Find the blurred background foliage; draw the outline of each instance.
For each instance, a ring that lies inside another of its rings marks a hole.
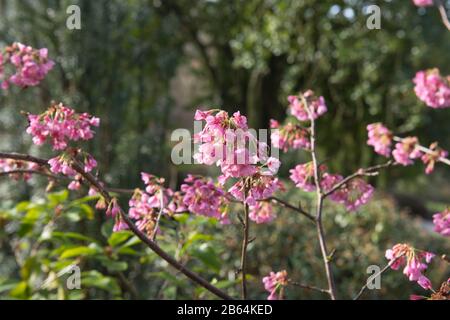
[[[346,174],[381,160],[366,145],[366,124],[381,120],[402,135],[417,134],[425,145],[438,140],[444,148],[450,149],[450,112],[427,108],[415,97],[411,80],[417,70],[438,67],[445,74],[450,74],[450,35],[441,24],[437,9],[419,9],[405,0],[195,0],[38,0],[0,0],[0,47],[18,41],[37,47],[47,47],[58,64],[41,86],[24,90],[13,89],[0,95],[0,150],[19,151],[45,156],[53,154],[50,149],[32,147],[31,140],[24,132],[26,121],[19,111],[42,112],[53,99],[98,116],[103,120],[95,139],[85,146],[99,160],[101,176],[111,185],[134,189],[139,183],[139,172],[144,171],[166,177],[169,185],[176,188],[187,171],[209,173],[201,166],[173,166],[170,160],[170,134],[174,128],[192,128],[193,112],[199,105],[246,113],[253,128],[266,128],[270,118],[283,119],[286,115],[286,96],[309,87],[325,97],[329,111],[318,123],[320,154],[334,171]],[[2,295],[20,298],[168,298],[211,297],[170,270],[125,232],[121,241],[111,239],[109,222],[89,208],[89,199],[71,199],[64,193],[52,197],[44,193],[45,179],[37,178],[28,183],[12,182],[0,183],[1,215],[0,280]],[[415,215],[428,216],[448,203],[450,189],[448,168],[440,168],[433,176],[424,176],[422,165],[391,170],[371,181],[378,186],[380,203],[371,205],[356,215],[346,215],[340,208],[331,208],[327,214],[333,247],[338,250],[337,263],[342,294],[348,295],[364,282],[366,265],[381,263],[384,249],[395,242],[406,240],[445,252],[443,240],[432,237]],[[259,278],[271,268],[287,268],[295,279],[315,283],[323,282],[314,234],[301,219],[288,212],[280,213],[274,225],[255,227],[257,240],[251,247],[254,288],[263,297]],[[167,250],[186,259],[197,270],[233,293],[239,236],[231,226],[225,233],[210,220],[187,218],[169,226],[163,240]],[[41,291],[36,284],[76,260],[83,264],[83,275],[90,286],[81,292],[65,292],[62,285]],[[389,273],[382,293],[372,291],[368,297],[406,298],[412,287],[401,275]],[[82,30],[68,30],[66,7],[74,3],[81,7]],[[380,31],[366,28],[367,5],[380,5],[382,17]],[[300,152],[283,155],[282,175],[287,176],[288,169],[303,159]],[[291,298],[321,297],[303,290],[288,290]],[[55,208],[60,205],[67,209],[54,221]],[[45,239],[43,231],[49,224],[55,235]],[[179,249],[187,239],[197,244],[188,249]],[[120,247],[126,240],[132,243],[122,253]],[[445,272],[437,266],[435,280]],[[305,194],[295,194],[292,201],[305,198]]]

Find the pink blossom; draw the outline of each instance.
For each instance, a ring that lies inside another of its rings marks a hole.
[[[169,188],[163,187],[164,179],[144,172],[141,175],[142,179],[146,185],[145,192],[137,188],[129,201],[129,207],[128,216],[133,219],[138,229],[144,232],[148,235],[152,235],[155,231],[157,219],[161,211],[164,214],[185,210],[185,208],[176,208],[181,201],[177,197],[178,203],[169,201],[170,197],[175,197],[174,192]]]
[[[304,164],[299,164],[293,169],[289,171],[291,173],[290,178],[295,184],[299,188],[307,192],[315,191],[316,186],[314,180],[314,167],[313,162],[309,162]]]
[[[428,106],[432,108],[446,108],[450,107],[450,77],[445,77],[441,76],[438,69],[429,69],[431,70],[419,71],[413,80],[415,84],[415,92],[418,98],[422,101]]]
[[[261,224],[271,222],[275,217],[272,206],[269,202],[263,201],[258,201],[255,205],[249,206],[249,217],[250,219],[258,224]]]
[[[255,206],[259,200],[263,200],[267,199],[273,195],[276,191],[283,187],[282,186],[281,182],[276,178],[272,176],[261,175],[255,175],[252,179],[247,193],[244,187],[244,183],[241,179],[231,187],[228,191],[232,196],[238,200],[246,203],[251,206]]]
[[[215,164],[220,167],[222,174],[219,178],[220,184],[225,184],[228,179],[249,177],[261,173],[261,168],[265,165],[268,158],[267,154],[268,146],[264,143],[259,142],[251,133],[248,129],[247,121],[246,117],[236,112],[230,117],[227,112],[220,110],[212,110],[206,111],[196,110],[195,119],[205,121],[205,125],[201,132],[194,135],[194,142],[199,144],[198,150],[194,155],[194,159],[199,163],[209,165]],[[279,163],[271,158],[269,170],[273,174]]]
[[[276,174],[278,171],[281,164],[280,160],[276,158],[272,157],[271,157],[267,159],[266,164],[270,172],[270,174]]]
[[[118,204],[117,199],[114,198],[110,203],[106,212],[107,217],[108,216],[115,217],[119,215],[120,213],[120,208]]]
[[[56,174],[60,174],[60,173],[70,177],[74,177],[77,173],[71,166],[68,160],[63,156],[58,156],[53,158],[52,158],[47,162],[50,166],[50,170],[51,172]]]
[[[343,192],[341,193],[346,195],[336,201],[342,203],[343,203],[348,211],[356,211],[359,207],[368,203],[372,197],[374,192],[374,188],[369,184],[360,178],[356,178],[349,181],[345,185],[339,192]]]
[[[68,185],[68,189],[71,190],[79,190],[81,188],[81,184],[79,180],[75,180],[73,181]]]
[[[387,249],[385,256],[389,261],[391,269],[397,270],[404,265],[403,273],[407,276],[410,281],[415,281],[423,288],[428,290],[433,289],[430,280],[422,274],[427,268],[432,259],[435,255],[432,253],[418,250],[406,244],[397,244],[391,249]]]
[[[84,165],[84,171],[87,172],[91,172],[96,166],[97,168],[97,162],[91,155],[87,155],[85,158]]]
[[[368,138],[367,144],[374,147],[375,152],[386,157],[390,156],[392,140],[393,135],[390,130],[386,128],[383,124],[379,123],[375,123],[367,125],[368,134]]]
[[[14,44],[6,48],[6,60],[0,52],[0,79],[4,77],[5,67],[6,63],[10,62],[11,68],[15,68],[15,74],[10,75],[8,79],[2,81],[1,89],[7,89],[10,83],[23,88],[37,85],[44,79],[47,74],[54,66],[54,62],[48,58],[48,50],[45,48],[37,50],[29,46],[26,46],[20,43],[14,43]]]
[[[448,152],[439,147],[437,143],[436,142],[431,144],[429,148],[431,152],[427,153],[424,153],[421,158],[422,162],[426,165],[425,172],[427,174],[433,173],[435,164],[441,158],[445,158],[448,156]]]
[[[273,130],[271,134],[271,141],[273,146],[286,152],[290,149],[310,149],[310,143],[309,130],[300,126],[291,123],[287,123],[286,125],[276,130]]]
[[[38,171],[43,170],[38,164],[31,162],[19,160],[9,159],[0,159],[0,172],[4,173],[18,171]],[[23,179],[24,181],[28,181],[32,176],[32,172],[26,172],[22,173],[12,173],[8,176],[15,180]]]
[[[262,280],[265,290],[269,292],[268,300],[278,300],[283,298],[283,293],[282,295],[283,287],[284,287],[288,285],[287,271],[283,270],[276,273],[274,272],[270,272],[269,276],[264,277]],[[279,293],[277,296],[277,292]]]
[[[327,172],[322,175],[321,186],[322,190],[325,192],[330,192],[333,188],[334,187],[343,180],[343,176],[336,174],[331,174]],[[340,203],[344,203],[347,198],[347,191],[343,188],[339,188],[329,195],[329,198],[333,201]]]
[[[224,196],[224,191],[213,183],[211,179],[196,177],[192,175],[188,175],[181,186],[181,190],[184,194],[183,201],[184,206],[191,212],[196,214],[215,218],[226,223],[228,219],[224,210],[223,211],[224,206],[227,202]]]
[[[433,6],[433,0],[413,0],[413,2],[416,6],[421,7]]]
[[[299,96],[289,96],[288,100],[290,104],[289,106],[291,114],[295,117],[300,121],[308,121],[312,119],[310,118],[316,119],[320,116],[327,112],[327,109],[324,98],[322,96],[318,97],[315,96],[313,91],[307,90],[305,93],[301,94],[303,98],[299,98]],[[303,101],[306,101],[307,105],[306,107]],[[309,109],[308,111],[307,106]]]
[[[450,209],[446,208],[445,210],[439,213],[433,214],[434,231],[444,236],[450,236]]]
[[[124,230],[128,230],[129,228],[125,221],[120,217],[120,216],[116,218],[115,223],[113,228],[113,232],[116,232]]]
[[[33,142],[38,145],[42,145],[48,138],[52,144],[54,150],[61,150],[66,148],[70,140],[75,141],[80,140],[88,140],[93,138],[94,134],[91,127],[99,125],[99,119],[92,116],[86,113],[78,114],[72,109],[67,107],[60,103],[61,104],[53,104],[47,111],[40,115],[28,114],[29,125],[26,131],[29,134],[33,136]]]
[[[392,154],[397,163],[401,164],[405,166],[413,164],[412,159],[416,159],[422,157],[422,153],[417,147],[419,144],[417,137],[406,137],[400,142],[395,145],[395,149]]]

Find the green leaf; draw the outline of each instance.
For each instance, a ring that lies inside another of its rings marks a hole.
[[[119,271],[124,271],[128,269],[128,263],[124,261],[116,261],[106,258],[104,259],[100,259],[100,261],[110,272]]]
[[[81,283],[84,285],[82,286],[90,287],[94,287],[105,290],[112,293],[114,295],[120,294],[120,288],[115,279],[102,275],[100,272],[93,270],[85,272],[82,273]]]
[[[213,248],[207,244],[202,244],[201,246],[191,249],[190,252],[191,256],[196,258],[199,260],[208,267],[212,269],[213,269],[214,272],[219,272],[222,264],[217,254]]]
[[[120,244],[129,239],[133,234],[129,231],[122,231],[118,232],[112,233],[108,240],[108,243],[113,247],[115,247]]]
[[[53,238],[72,239],[80,240],[90,242],[95,243],[98,241],[95,239],[78,233],[72,232],[65,232],[55,231],[51,233]]]
[[[60,256],[61,259],[65,259],[74,257],[83,256],[90,256],[99,253],[98,249],[90,247],[82,246],[78,246],[80,247],[71,248],[64,251]]]
[[[28,293],[29,289],[28,285],[26,281],[23,281],[19,283],[9,292],[10,296],[16,298],[21,299],[25,299],[28,297]]]
[[[186,285],[186,282],[179,278],[173,275],[168,272],[164,271],[159,271],[161,272],[156,272],[150,273],[150,276],[154,276],[158,278],[166,280],[178,286],[182,287]]]
[[[68,190],[64,190],[59,192],[48,194],[47,197],[51,205],[55,206],[64,202],[68,199],[69,194]]]

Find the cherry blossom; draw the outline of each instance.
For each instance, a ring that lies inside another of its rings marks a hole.
[[[257,201],[267,199],[273,195],[276,191],[283,187],[280,181],[276,177],[264,175],[256,175],[248,181],[240,180],[231,187],[228,191],[232,196],[238,200],[243,202],[251,206],[255,206],[257,203]],[[247,194],[246,192],[247,187]]]
[[[416,281],[423,289],[432,289],[431,282],[423,273],[427,268],[435,254],[428,252],[418,250],[407,244],[396,244],[392,249],[388,249],[385,255],[388,260],[390,260],[390,269],[397,270],[404,265],[403,273],[407,276],[410,281]]]
[[[286,152],[290,149],[310,149],[310,143],[309,130],[298,125],[290,123],[290,122],[280,128],[279,124],[277,122],[271,121],[271,128],[278,130],[273,130],[271,134],[271,141],[273,146]]]
[[[6,49],[4,54],[0,53],[0,80],[2,89],[8,89],[9,85],[12,84],[24,88],[37,85],[44,79],[47,74],[54,66],[54,62],[48,58],[48,48],[34,49],[31,47],[17,42],[6,48]],[[5,67],[8,62],[12,68],[15,68],[15,73],[5,78]]]
[[[258,224],[262,224],[267,223],[272,221],[275,217],[273,210],[272,204],[268,202],[264,201],[260,201],[255,204],[256,205],[249,206],[249,217],[250,219]]]
[[[413,0],[413,2],[416,6],[421,7],[433,6],[433,1],[435,0]]]
[[[446,108],[450,107],[450,76],[446,77],[441,76],[438,69],[432,69],[423,71],[418,71],[413,81],[415,84],[415,92],[418,98],[422,101],[428,106],[432,108]]]
[[[450,209],[446,208],[445,210],[439,213],[433,214],[434,231],[444,236],[450,236]]]
[[[299,96],[290,96],[288,97],[290,113],[300,121],[309,121],[311,118],[316,119],[320,116],[327,112],[327,109],[324,98],[322,96],[318,97],[315,96],[313,91],[309,90]],[[303,101],[306,101],[309,111],[305,106]],[[309,116],[311,112],[311,117]]]
[[[431,152],[427,153],[424,153],[421,158],[422,162],[426,165],[425,172],[427,174],[433,173],[435,164],[440,158],[445,158],[448,156],[448,152],[439,147],[437,143],[436,142],[431,144],[429,148]]]
[[[407,166],[413,164],[413,159],[421,158],[422,153],[417,147],[419,144],[417,137],[407,137],[403,138],[401,142],[396,143],[395,148],[392,154],[396,162],[403,165],[403,166]]]
[[[304,164],[299,164],[294,168],[288,171],[291,173],[290,178],[295,184],[299,188],[307,192],[314,191],[316,187],[314,180],[314,166],[312,161]]]
[[[69,141],[88,140],[92,139],[94,135],[91,127],[98,127],[100,122],[98,118],[92,116],[86,113],[78,114],[72,109],[61,104],[53,104],[47,111],[40,115],[28,114],[29,125],[26,131],[29,134],[33,136],[33,142],[37,145],[42,145],[46,140],[50,140],[54,150],[62,150],[67,147]]]
[[[19,170],[39,171],[41,168],[39,165],[33,162],[24,161],[11,159],[0,159],[0,172],[11,172]],[[24,181],[28,181],[32,176],[32,172],[26,172],[22,173],[11,173],[9,176],[13,179],[18,181],[21,177]]]
[[[215,218],[219,220],[223,223],[229,222],[224,207],[227,202],[224,196],[224,191],[213,183],[212,179],[210,179],[188,175],[181,187],[181,191],[184,193],[183,198],[183,204],[189,211],[196,214]]]
[[[205,111],[197,110],[194,119],[207,122],[202,131],[194,136],[194,142],[199,144],[198,150],[194,155],[194,159],[199,163],[209,165],[215,164],[221,167],[222,175],[218,180],[223,184],[230,178],[238,178],[251,176],[259,172],[258,163],[266,160],[267,152],[266,150],[267,146],[258,142],[248,129],[246,117],[237,112],[230,117],[227,112],[221,110],[217,111],[213,110]]]
[[[270,274],[262,279],[262,281],[264,285],[265,290],[269,292],[268,300],[278,300],[283,298],[283,289],[288,283],[287,272],[284,270],[276,273],[274,272],[270,272]]]
[[[369,140],[368,138],[367,144],[374,147],[375,152],[386,157],[390,156],[392,141],[393,136],[390,130],[386,128],[383,124],[379,123],[374,123],[367,126],[368,134]]]

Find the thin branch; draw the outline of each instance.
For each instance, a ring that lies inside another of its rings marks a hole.
[[[371,276],[371,278],[375,278],[378,277],[389,269],[391,266],[393,264],[400,258],[404,255],[401,255],[392,260],[381,270],[377,273],[375,275]],[[368,286],[368,284],[366,280],[366,284],[362,287],[358,293],[353,299],[354,300],[358,300],[367,288]]]
[[[288,284],[291,285],[302,288],[310,290],[317,291],[323,293],[330,294],[329,290],[313,286],[305,284],[304,284],[290,280],[289,279]]]
[[[326,242],[325,234],[322,222],[323,202],[324,197],[320,183],[320,179],[319,164],[317,160],[316,147],[316,142],[315,121],[312,109],[311,111],[306,100],[303,95],[301,95],[302,101],[309,116],[310,120],[310,147],[313,165],[314,167],[314,181],[316,188],[316,198],[317,202],[316,207],[316,217],[315,217],[317,233],[321,252],[326,273],[328,285],[328,292],[332,300],[336,300],[336,291],[334,278],[330,258],[327,247]]]
[[[283,200],[276,197],[271,197],[260,201],[273,201],[279,204],[284,207],[288,208],[301,214],[310,220],[314,222],[316,218],[304,210],[300,207],[297,207]]]
[[[46,172],[37,170],[23,169],[15,169],[17,170],[12,170],[8,171],[0,172],[0,176],[6,176],[14,174],[35,174],[45,176],[52,179],[58,179],[62,178],[62,177]]]
[[[349,176],[348,176],[341,181],[335,185],[328,191],[323,195],[323,199],[327,197],[345,185],[350,181],[358,177],[365,176],[372,176],[377,175],[379,170],[393,165],[394,161],[391,160],[387,162],[386,163],[377,165],[363,169],[360,169],[354,173]]]
[[[157,234],[161,217],[163,212],[164,206],[164,197],[163,188],[161,188],[160,191],[160,208],[155,225],[151,239],[153,240],[151,241],[155,241],[156,239]]]
[[[119,205],[120,215],[133,233],[154,252],[173,267],[181,272],[190,279],[210,292],[225,300],[232,300],[233,298],[220,289],[212,285],[206,280],[197,274],[188,269],[167,253],[138,229],[133,222],[125,213]],[[108,204],[113,200],[106,188],[90,173],[86,173],[78,161],[74,160],[71,165],[73,169],[85,179],[89,184],[97,189],[97,190],[103,197]],[[0,153],[0,158],[5,159],[10,159],[27,161],[36,163],[44,166],[48,166],[48,160],[35,157],[29,155],[14,153]]]
[[[436,153],[436,151],[434,151],[421,145],[416,145],[416,148],[420,151],[431,155],[435,155]],[[439,157],[437,160],[440,162],[450,166],[450,160],[444,157]],[[393,138],[394,141],[399,142],[403,141],[403,138],[395,136]]]
[[[241,255],[241,262],[240,266],[241,276],[241,296],[243,300],[247,300],[247,282],[246,278],[247,268],[247,249],[249,242],[249,228],[250,224],[249,215],[249,208],[248,204],[244,202],[244,218],[242,222],[243,232],[242,246]],[[248,181],[245,182],[245,194],[244,199],[248,198],[247,197],[248,189]]]
[[[446,28],[450,31],[450,23],[449,18],[446,11],[445,7],[442,1],[443,0],[435,0],[437,4],[438,9],[440,13],[442,21]]]

